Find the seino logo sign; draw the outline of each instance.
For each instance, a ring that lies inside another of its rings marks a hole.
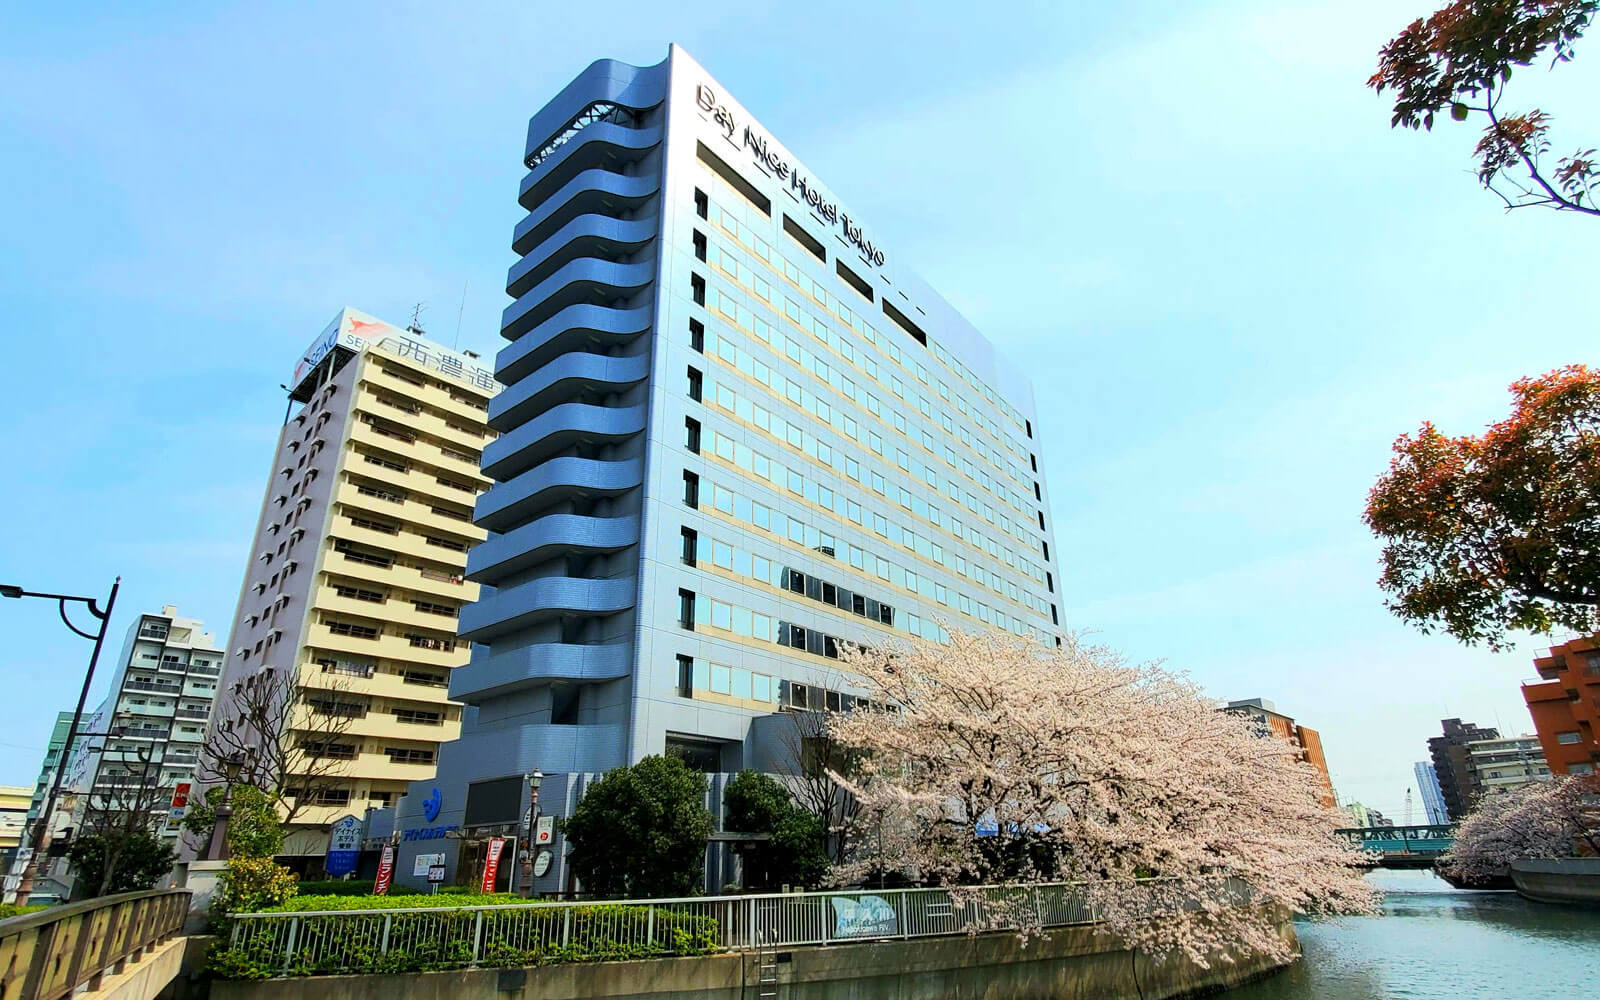
[[[830,224],[839,226],[842,236],[859,250],[863,257],[879,267],[884,265],[887,256],[865,234],[862,226],[840,211],[837,202],[828,200],[821,188],[783,159],[775,143],[747,124],[743,129],[742,144],[765,170],[780,181],[787,181],[793,194],[818,216]],[[701,82],[697,87],[696,103],[722,131],[727,139],[733,141],[739,129],[733,114],[719,99],[713,88]]]

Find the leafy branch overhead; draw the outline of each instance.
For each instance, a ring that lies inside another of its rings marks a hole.
[[[1594,148],[1582,148],[1557,160],[1552,171],[1548,163],[1550,115],[1538,108],[1518,113],[1500,107],[1514,68],[1530,66],[1548,55],[1551,67],[1573,58],[1573,46],[1600,8],[1600,0],[1455,0],[1425,19],[1416,20],[1380,50],[1379,66],[1367,83],[1378,93],[1391,92],[1395,100],[1391,126],[1431,130],[1436,115],[1447,110],[1456,122],[1481,114],[1487,123],[1475,151],[1480,182],[1504,201],[1508,209],[1537,206],[1600,216],[1595,189],[1600,186],[1600,161]]]
[[[1600,373],[1577,364],[1513,383],[1513,413],[1478,436],[1448,437],[1429,423],[1396,441],[1390,469],[1371,490],[1364,520],[1384,544],[1380,585],[1390,596],[1386,605],[1398,616],[1428,632],[1441,628],[1464,643],[1503,647],[1508,630],[1548,633],[1558,627],[1586,633],[1600,628]]]

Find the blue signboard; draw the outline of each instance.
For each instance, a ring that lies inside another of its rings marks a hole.
[[[348,815],[332,823],[330,834],[330,844],[324,866],[327,873],[333,876],[343,876],[354,872],[358,866],[362,827],[362,821],[353,815]]]

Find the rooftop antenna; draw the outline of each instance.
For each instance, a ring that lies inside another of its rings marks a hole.
[[[420,316],[426,307],[426,302],[419,302],[414,305],[411,323],[407,330],[422,337],[426,333],[420,325]]]
[[[459,337],[465,298],[467,292],[468,282],[464,280],[462,296],[458,310],[458,320],[453,345],[453,349],[459,349]]]

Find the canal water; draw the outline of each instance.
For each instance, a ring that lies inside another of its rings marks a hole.
[[[1600,995],[1600,910],[1533,903],[1510,892],[1457,891],[1428,871],[1376,872],[1367,877],[1386,893],[1382,916],[1296,925],[1305,959],[1266,979],[1223,994],[1229,1000],[1370,1000],[1377,997],[1418,1000],[1539,1000]]]

